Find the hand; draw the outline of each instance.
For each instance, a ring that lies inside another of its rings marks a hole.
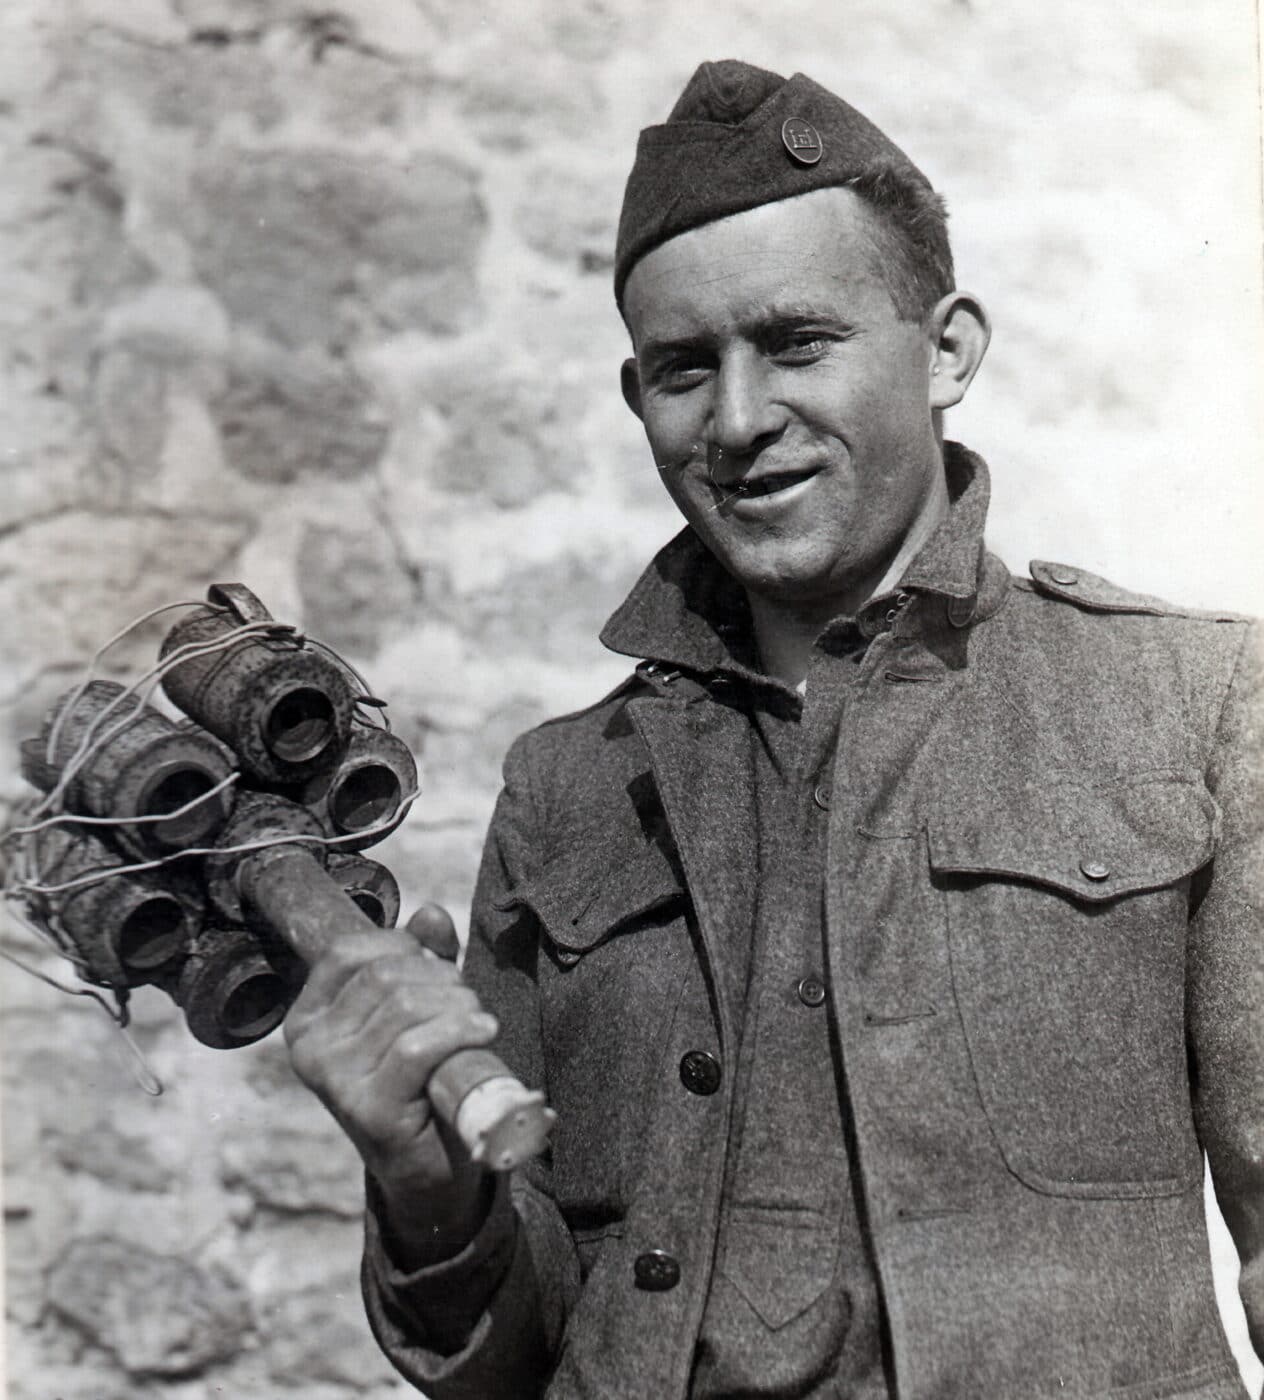
[[[452,961],[458,946],[452,920],[438,905],[429,905],[413,916],[406,930],[382,930],[338,938],[310,970],[306,985],[286,1018],[285,1034],[295,1072],[318,1096],[350,1138],[380,1188],[398,1263],[405,1268],[458,1251],[477,1229],[484,1209],[483,1170],[471,1161],[458,1139],[434,1115],[423,1090],[433,1070],[458,1048],[487,1045],[499,1030],[495,1019],[481,1010],[476,995],[463,983]]]

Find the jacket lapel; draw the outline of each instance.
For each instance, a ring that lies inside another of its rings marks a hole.
[[[757,857],[752,799],[753,787],[752,759],[747,722],[741,713],[704,695],[693,699],[643,697],[629,702],[628,712],[647,749],[663,810],[679,855],[697,923],[723,1045],[734,1046],[740,1024],[740,1008],[744,1001]]]

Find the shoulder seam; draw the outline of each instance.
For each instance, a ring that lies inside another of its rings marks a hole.
[[[545,719],[528,732],[533,732],[583,717],[595,712],[615,700],[625,692],[644,685],[642,678],[634,671],[618,683],[603,696],[587,705],[568,712]]]

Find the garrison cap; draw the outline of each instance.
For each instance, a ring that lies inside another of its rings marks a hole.
[[[930,188],[930,182],[899,147],[856,109],[802,73],[789,79],[733,59],[700,64],[664,124],[645,128],[640,134],[635,161],[626,186],[616,243],[615,296],[621,307],[626,280],[635,262],[654,248],[685,231],[723,217],[820,188],[843,185],[856,178],[881,171],[897,172]]]

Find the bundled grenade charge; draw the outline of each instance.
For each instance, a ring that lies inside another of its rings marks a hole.
[[[117,683],[93,680],[64,695],[22,753],[24,774],[61,813],[101,819],[90,827],[56,819],[37,823],[25,855],[41,876],[28,908],[74,960],[84,978],[114,991],[121,1004],[135,985],[156,984],[179,1003],[193,1036],[216,1049],[247,1045],[277,1028],[301,986],[309,964],[346,931],[393,927],[401,909],[398,885],[387,868],[362,853],[401,823],[417,790],[417,767],[406,745],[359,710],[382,708],[334,653],[275,621],[249,589],[235,583],[217,585],[167,633],[159,654],[165,697],[187,718],[176,721]],[[502,1171],[541,1151],[554,1118],[540,1093],[526,1091],[490,1050],[461,1050],[433,1073],[427,1090],[436,1111],[451,1124],[477,1158]]]

